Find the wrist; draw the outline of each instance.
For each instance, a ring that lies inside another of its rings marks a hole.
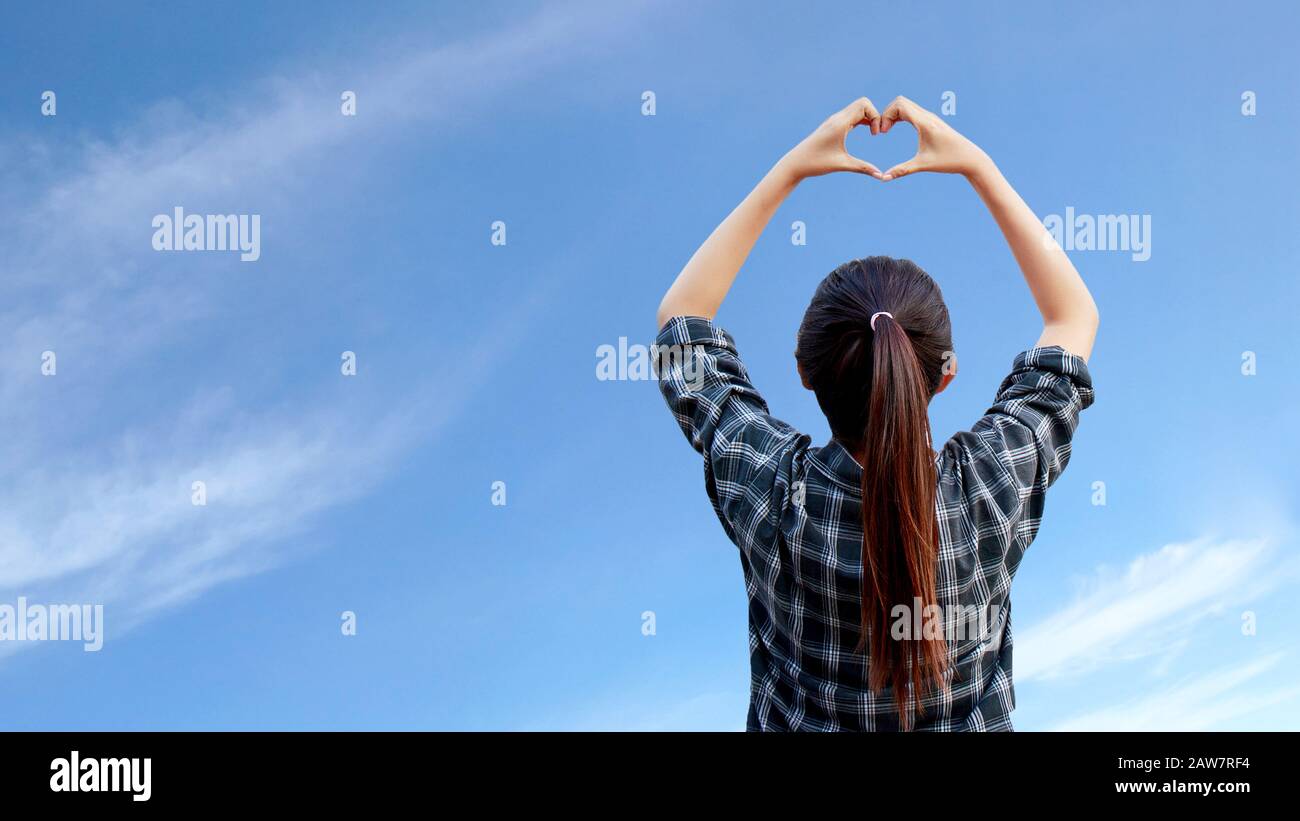
[[[767,175],[768,179],[786,189],[793,189],[804,177],[798,172],[788,154],[780,159],[770,170]]]
[[[1000,174],[999,170],[996,165],[987,154],[981,153],[979,159],[969,168],[962,173],[971,185],[977,189],[986,188],[996,180]]]

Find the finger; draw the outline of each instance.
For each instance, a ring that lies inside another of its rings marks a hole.
[[[881,171],[873,164],[850,155],[845,170],[851,171],[874,177],[877,179],[884,179]]]
[[[869,125],[873,135],[878,133],[880,116],[874,104],[867,97],[860,97],[848,105],[840,112],[844,117],[845,122],[850,128],[859,125],[865,124]]]
[[[870,132],[874,135],[879,133],[880,115],[873,103],[868,98],[864,97],[859,100],[862,106],[859,120],[857,124],[869,124]]]
[[[900,120],[916,125],[916,115],[922,109],[907,98],[900,96],[895,98],[881,115],[881,131],[886,132],[892,127],[894,123]]]
[[[845,107],[841,112],[846,115],[855,122],[876,117],[878,114],[874,104],[865,96],[856,99]]]
[[[915,157],[891,168],[880,177],[881,181],[888,181],[914,173],[921,170],[919,162]]]

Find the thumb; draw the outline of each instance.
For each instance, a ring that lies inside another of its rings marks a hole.
[[[846,170],[871,176],[881,180],[883,176],[877,167],[871,163],[849,155],[847,160]]]
[[[916,157],[897,165],[885,172],[881,179],[887,181],[900,177],[922,170]]]

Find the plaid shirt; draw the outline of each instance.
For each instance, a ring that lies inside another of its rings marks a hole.
[[[730,335],[702,317],[674,317],[662,328],[657,341],[660,386],[669,406],[694,448],[705,456],[705,488],[726,533],[739,549],[748,599],[751,691],[747,725],[750,730],[896,730],[899,726],[892,692],[872,693],[867,686],[867,661],[859,646],[862,578],[861,466],[834,438],[823,448],[810,447],[811,439],[769,415],[767,404],[751,384]],[[1014,702],[1009,594],[1012,578],[1040,523],[1047,489],[1066,466],[1079,413],[1094,401],[1086,362],[1057,347],[1031,349],[1018,355],[991,408],[970,430],[954,436],[937,456],[939,549],[936,590],[951,654],[945,689],[924,696],[917,730],[1010,730]],[[985,612],[984,628],[959,631],[959,613]]]

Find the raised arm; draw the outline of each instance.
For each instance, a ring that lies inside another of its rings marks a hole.
[[[817,129],[783,157],[695,252],[662,299],[657,317],[660,328],[673,316],[687,315],[713,318],[758,238],[782,202],[803,179],[839,171],[850,171],[883,178],[878,169],[869,163],[851,156],[845,148],[845,137],[857,125],[869,125],[872,133],[878,133],[880,116],[870,101],[864,96],[824,121]]]
[[[914,158],[887,171],[880,179],[887,181],[920,171],[963,174],[979,195],[1000,228],[1022,272],[1042,316],[1044,325],[1037,346],[1057,345],[1086,360],[1090,355],[1099,321],[1097,307],[1084,282],[1064,251],[1054,242],[1034,213],[1006,180],[988,155],[948,125],[945,120],[900,96],[881,114],[880,131],[887,132],[898,121],[910,122],[916,129],[919,137],[918,152]]]

